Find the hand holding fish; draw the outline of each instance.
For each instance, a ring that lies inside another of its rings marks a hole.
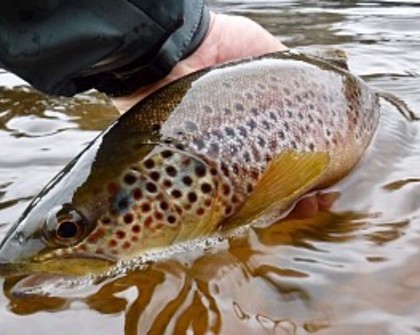
[[[288,48],[265,29],[255,22],[247,18],[238,16],[210,13],[210,26],[206,36],[196,51],[188,57],[180,61],[174,68],[169,75],[155,83],[145,87],[139,87],[132,95],[112,99],[120,112],[125,112],[136,103],[159,88],[177,79],[204,68],[236,59],[252,56],[257,56],[270,52],[286,50]]]

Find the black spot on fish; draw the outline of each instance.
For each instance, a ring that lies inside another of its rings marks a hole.
[[[147,182],[146,185],[146,190],[151,193],[153,193],[157,192],[157,188],[156,184],[151,182]]]
[[[185,146],[181,143],[177,143],[176,142],[175,147],[180,150],[184,150],[185,148]]]
[[[227,82],[223,82],[222,85],[227,88],[231,88],[231,84]]]
[[[236,110],[241,112],[244,111],[244,106],[240,103],[235,103],[235,108]]]
[[[255,116],[258,116],[258,112],[257,108],[254,107],[250,109],[251,114]]]
[[[242,126],[238,127],[238,129],[239,135],[245,138],[248,135],[247,132],[246,128]]]
[[[151,130],[154,132],[158,132],[161,128],[162,127],[158,124],[155,124],[151,125]]]
[[[261,148],[265,148],[266,144],[266,141],[260,136],[258,136],[257,139],[257,143]]]
[[[239,173],[239,169],[238,164],[234,163],[232,165],[232,172],[235,174],[233,175],[237,175]]]
[[[155,165],[154,161],[152,159],[148,159],[144,162],[144,166],[148,169],[152,169]]]
[[[172,156],[173,154],[173,152],[169,150],[165,150],[161,152],[161,156],[164,158],[168,158]]]
[[[223,132],[219,130],[215,129],[217,130],[212,130],[211,133],[213,136],[220,140],[222,140],[224,137]]]
[[[280,129],[277,133],[278,137],[282,140],[286,139],[285,138],[285,135],[283,131],[281,130]]]
[[[268,121],[264,120],[261,122],[261,123],[264,129],[266,130],[270,130],[271,126],[270,128],[270,123]]]
[[[183,183],[187,186],[191,186],[193,181],[191,177],[189,176],[184,176],[182,179]]]
[[[197,177],[204,177],[206,174],[207,170],[205,165],[204,164],[201,164],[197,165],[195,169],[195,173]]]
[[[250,120],[246,122],[246,125],[252,130],[253,130],[257,127],[257,123],[252,119],[250,119]]]
[[[293,149],[297,149],[297,145],[295,141],[291,141],[291,145]]]
[[[229,177],[229,170],[226,164],[227,163],[222,162],[221,165],[220,170],[221,168],[222,173],[227,177]]]
[[[290,95],[291,92],[290,92],[289,88],[285,87],[284,86],[283,91],[286,95]]]
[[[197,199],[197,195],[193,192],[189,192],[191,193],[188,193],[187,197],[189,201],[189,202],[194,203],[196,202],[198,198]]]
[[[247,151],[246,150],[243,154],[243,159],[244,157],[245,162],[247,162],[247,163],[251,161],[250,153]]]
[[[258,83],[257,85],[260,89],[264,89],[267,87],[261,83]]]
[[[304,117],[302,112],[298,112],[298,118],[301,120],[303,120]]]
[[[158,181],[160,178],[160,173],[157,171],[152,171],[150,174],[150,178],[155,181]]]
[[[277,117],[276,116],[273,112],[270,112],[269,115],[270,119],[276,122],[277,121]]]
[[[309,149],[310,151],[314,151],[315,150],[315,146],[314,143],[310,142],[312,143],[309,143]]]
[[[185,127],[188,131],[193,132],[194,132],[198,131],[198,127],[197,126],[194,122],[190,121],[185,121]]]
[[[178,198],[182,197],[182,192],[180,190],[176,189],[175,189],[171,192],[171,196],[174,198]]]
[[[284,122],[283,125],[286,131],[289,131],[290,129],[290,127],[288,123],[286,122]]]
[[[219,155],[219,150],[220,152],[219,145],[217,143],[213,142],[212,142],[209,147],[208,152],[210,155],[214,156],[214,157]]]
[[[212,191],[212,187],[211,185],[207,183],[203,183],[201,186],[201,191],[206,194],[211,192]]]
[[[137,181],[137,177],[132,173],[127,173],[124,177],[124,181],[127,185],[131,185],[135,183]]]
[[[161,210],[165,211],[169,209],[169,204],[165,201],[161,201],[159,205],[161,209]]]
[[[204,112],[208,113],[212,113],[213,109],[209,106],[208,105],[204,105],[203,108]]]
[[[228,116],[232,114],[232,111],[228,108],[224,108],[223,110],[226,116]]]
[[[134,215],[131,213],[126,213],[123,217],[123,221],[127,224],[131,224],[134,220]]]
[[[254,98],[252,94],[249,92],[248,91],[245,95],[247,99],[252,100]]]
[[[226,135],[230,136],[231,137],[235,137],[235,133],[233,128],[229,127],[226,127],[225,130]]]
[[[229,147],[229,151],[232,155],[236,155],[238,153],[238,149],[236,145],[231,144]]]
[[[176,217],[172,215],[169,215],[167,218],[168,223],[173,224],[176,222]]]
[[[124,197],[118,201],[117,205],[119,210],[124,210],[128,209],[129,205],[129,201],[128,197]]]
[[[198,150],[200,150],[204,148],[205,146],[205,144],[203,140],[199,138],[194,138],[193,140],[193,144],[195,145]]]
[[[167,166],[165,170],[168,175],[172,177],[176,176],[177,175],[177,171],[175,167],[171,166]]]

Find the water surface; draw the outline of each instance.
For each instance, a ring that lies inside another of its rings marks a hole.
[[[242,236],[205,249],[200,248],[151,265],[146,269],[119,276],[99,285],[52,297],[19,298],[9,294],[13,282],[0,280],[4,287],[0,294],[0,333],[4,335],[25,334],[180,334],[397,334],[420,334],[420,125],[407,122],[390,104],[382,103],[383,116],[376,136],[365,158],[352,174],[329,191],[340,191],[341,196],[330,211],[308,220],[287,220],[263,229],[254,227]],[[348,52],[352,71],[362,76],[372,86],[395,94],[420,114],[420,5],[413,1],[251,1],[210,1],[211,6],[217,11],[248,16],[263,25],[287,45],[296,46],[315,44],[340,46]],[[33,91],[9,74],[0,71],[0,236],[4,235],[34,195],[102,129],[118,114],[104,97],[93,93],[85,94],[73,99],[49,99]]]

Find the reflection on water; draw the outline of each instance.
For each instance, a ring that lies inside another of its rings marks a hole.
[[[331,212],[319,213],[316,217],[303,220],[291,219],[263,228],[254,228],[237,237],[206,249],[198,249],[152,264],[146,268],[112,278],[99,285],[52,297],[18,297],[10,294],[17,278],[3,282],[3,292],[0,296],[0,334],[53,334],[59,326],[61,334],[302,334],[316,332],[322,334],[414,334],[420,332],[420,185],[420,125],[409,123],[391,106],[383,101],[383,117],[373,144],[357,169],[347,178],[330,189],[341,193]],[[289,45],[331,44],[345,48],[349,54],[351,69],[365,78],[372,86],[397,94],[418,113],[420,108],[420,8],[415,2],[405,1],[210,1],[211,5],[219,11],[249,16],[256,20]],[[0,73],[0,82],[10,86],[0,88],[0,233],[1,237],[28,202],[53,175],[117,115],[102,96],[91,93],[72,99],[49,99],[22,86],[12,88],[9,75]]]

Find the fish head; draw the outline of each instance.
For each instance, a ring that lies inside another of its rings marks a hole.
[[[139,160],[128,159],[107,164],[103,161],[101,149],[92,148],[77,158],[63,171],[36,197],[6,236],[0,246],[0,273],[9,269],[24,273],[43,272],[78,274],[101,270],[118,261],[132,258],[152,249],[167,247],[175,242],[181,241],[210,233],[221,219],[222,209],[218,200],[218,172],[210,167],[209,163],[185,151],[174,148],[159,146],[151,147],[132,157],[143,157]],[[106,157],[117,157],[119,152],[115,153]]]
[[[66,254],[70,255],[72,250],[76,251],[76,246],[89,236],[94,229],[96,219],[105,209],[106,203],[103,195],[96,188],[84,187],[90,178],[92,168],[99,144],[96,140],[90,147],[77,157],[63,170],[36,196],[17,221],[8,232],[0,244],[0,273],[16,273],[51,270],[57,272],[69,271],[71,273],[81,270],[73,264],[73,270],[58,261]],[[70,256],[75,257],[83,257],[87,259],[97,259],[99,263],[110,263],[104,258],[100,259],[93,254],[83,253],[79,250]],[[95,202],[81,202],[80,192],[84,193],[83,198],[95,198]]]

